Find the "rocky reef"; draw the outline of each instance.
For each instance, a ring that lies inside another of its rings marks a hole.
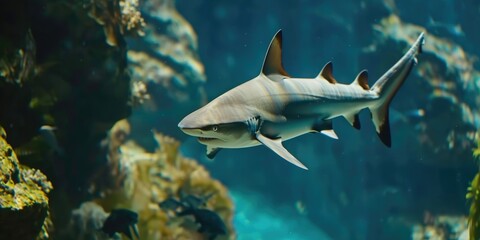
[[[49,200],[47,195],[52,189],[52,185],[43,173],[38,170],[29,168],[20,164],[13,149],[6,141],[6,134],[0,137],[0,239],[49,239],[49,231],[52,225],[49,216]],[[1,131],[4,128],[0,127]]]
[[[308,228],[320,228],[316,236],[328,235],[336,239],[352,239],[362,235],[367,239],[435,236],[439,238],[458,237],[466,232],[465,188],[479,168],[470,160],[480,122],[478,58],[480,51],[476,46],[480,36],[477,25],[479,3],[475,1],[441,1],[434,4],[429,1],[347,1],[340,5],[333,1],[286,1],[281,4],[271,1],[189,1],[89,0],[80,2],[56,0],[20,1],[3,2],[0,11],[0,124],[5,130],[0,131],[0,220],[0,238],[52,238],[107,239],[109,234],[99,231],[110,214],[118,209],[128,209],[137,213],[140,239],[235,239],[237,234],[233,227],[233,204],[225,186],[236,186],[245,192],[267,195],[261,205],[296,206]],[[290,141],[288,147],[311,167],[309,173],[297,172],[280,163],[266,150],[245,149],[248,155],[227,150],[218,156],[223,159],[207,166],[221,182],[212,177],[201,161],[204,149],[185,140],[187,151],[180,153],[179,146],[185,136],[175,127],[182,116],[207,102],[206,95],[214,96],[258,74],[269,38],[280,28],[284,28],[285,66],[293,76],[314,76],[324,62],[334,60],[338,82],[349,83],[362,68],[368,68],[372,81],[392,65],[421,31],[426,33],[426,44],[418,63],[391,105],[392,149],[382,148],[367,117],[361,115],[363,131],[353,132],[340,121],[334,123],[341,139],[334,143],[317,136],[301,136],[310,142]],[[478,236],[479,195],[480,177],[475,177],[466,196],[471,200],[469,235]],[[9,233],[19,223],[15,219],[27,223],[23,232]],[[203,212],[214,220],[207,223],[199,217]],[[243,223],[254,224],[248,216],[240,214]],[[212,80],[208,89],[204,87],[207,74]],[[236,173],[249,171],[248,179]],[[252,205],[253,213],[263,209]],[[414,9],[427,14],[411,14]],[[10,146],[4,143],[6,132]],[[281,180],[281,187],[271,186]],[[288,215],[265,214],[274,217]],[[42,173],[53,183],[53,188]],[[116,239],[126,235],[115,234]]]
[[[143,28],[144,28],[146,24],[139,10],[139,0],[121,0],[117,1],[97,0],[92,0],[85,5],[88,10],[88,15],[95,20],[98,24],[103,26],[107,44],[114,46],[119,46],[124,44],[124,36],[128,35],[137,36],[143,36],[144,34]]]
[[[370,195],[374,198],[388,199],[384,209],[377,212],[381,217],[377,227],[373,228],[371,236],[383,236],[389,238],[403,232],[411,231],[410,237],[414,239],[460,239],[468,237],[467,221],[465,207],[464,189],[468,184],[470,176],[475,170],[474,164],[470,161],[472,150],[478,137],[477,128],[479,124],[478,100],[476,96],[480,90],[477,85],[480,75],[476,67],[475,54],[467,51],[466,47],[451,37],[440,35],[430,27],[405,21],[394,11],[372,26],[372,34],[374,41],[362,48],[363,53],[360,57],[360,62],[372,62],[385,56],[385,52],[394,50],[401,53],[423,31],[427,36],[423,52],[418,58],[418,63],[403,88],[408,94],[399,93],[390,113],[391,124],[398,130],[403,131],[399,134],[404,141],[397,143],[403,149],[408,149],[408,156],[400,154],[389,154],[392,158],[369,159],[368,170],[369,174],[382,169],[390,173],[389,177],[384,176],[379,179],[367,177]],[[389,63],[380,62],[375,65],[385,69]],[[407,96],[416,96],[414,99]]]
[[[93,0],[80,3],[57,1],[20,1],[2,4],[0,25],[5,30],[0,39],[0,125],[6,128],[12,147],[0,145],[7,158],[2,158],[3,183],[0,194],[3,214],[13,214],[1,225],[14,230],[18,219],[33,224],[37,232],[24,231],[22,238],[33,239],[43,227],[43,238],[48,237],[45,222],[55,226],[49,235],[55,238],[105,239],[110,237],[99,230],[109,214],[120,207],[139,214],[138,224],[141,239],[155,239],[162,237],[180,239],[203,239],[219,235],[217,239],[233,239],[235,235],[232,223],[233,205],[225,187],[217,180],[212,179],[207,170],[194,160],[183,157],[179,152],[179,142],[158,132],[153,133],[149,130],[153,128],[174,134],[170,125],[176,125],[177,119],[191,109],[205,103],[206,99],[202,86],[206,79],[202,65],[196,52],[198,47],[195,33],[190,25],[176,10],[172,0],[149,2],[133,0],[119,0],[113,1]],[[182,199],[186,196],[209,197],[196,213],[205,212],[218,216],[216,223],[222,222],[219,228],[210,228],[194,214],[174,213],[160,208],[159,203],[168,199]],[[47,175],[56,189],[50,193],[52,222],[47,216],[49,208],[47,194],[52,187],[41,172],[20,166],[15,156],[25,165],[39,169]],[[123,120],[131,114],[132,106],[136,114],[129,120]],[[145,141],[148,148],[156,151],[145,151]],[[220,235],[210,231],[220,229]],[[13,19],[17,24],[8,24]],[[11,237],[18,235],[0,235]]]
[[[434,216],[428,213],[424,213],[424,220],[423,224],[415,224],[412,228],[412,232],[411,239],[415,240],[430,239],[436,239],[440,240],[445,239],[449,239],[466,240],[470,239],[468,236],[467,219],[463,216],[450,216],[446,215]],[[473,239],[477,238],[470,238]]]
[[[424,48],[424,52],[416,72],[419,77],[411,80],[419,82],[413,85],[418,89],[410,88],[409,91],[416,91],[419,96],[423,92],[428,92],[427,96],[421,100],[425,102],[416,105],[423,105],[424,114],[425,116],[417,126],[418,136],[418,142],[426,149],[433,149],[424,160],[426,164],[449,166],[462,165],[457,159],[469,159],[469,151],[475,145],[476,127],[480,125],[480,113],[477,108],[478,100],[475,96],[480,90],[477,83],[480,79],[480,72],[474,67],[475,56],[466,52],[462,46],[447,38],[438,36],[421,26],[403,22],[397,15],[393,14],[382,19],[374,28],[378,36],[376,41],[377,47],[371,45],[367,51],[379,52],[378,45],[384,45],[389,41],[394,41],[401,45],[406,45],[414,40],[420,32],[426,32],[428,38]]]
[[[86,8],[81,4],[70,4],[53,1],[19,1],[1,8],[13,10],[5,14],[18,24],[8,24],[2,29],[7,29],[6,34],[2,34],[1,52],[5,53],[2,59],[0,86],[0,123],[10,135],[9,141],[17,151],[22,163],[39,168],[49,176],[53,183],[71,191],[84,190],[88,177],[94,169],[103,163],[99,143],[111,126],[118,120],[128,116],[131,109],[129,105],[130,95],[129,79],[124,70],[126,59],[124,44],[114,48],[107,45],[102,27],[89,17]],[[51,126],[57,142],[64,154],[56,154],[43,144],[38,144],[41,126]],[[35,9],[45,9],[42,13]]]
[[[174,131],[172,127],[178,125],[178,120],[190,111],[201,106],[206,103],[206,95],[203,85],[206,81],[203,64],[198,55],[198,42],[196,33],[190,24],[175,8],[174,1],[166,0],[147,1],[140,7],[142,14],[146,21],[146,25],[144,29],[145,36],[141,38],[126,38],[129,48],[127,52],[128,68],[131,77],[134,103],[137,107],[131,119],[136,134],[147,135],[152,127],[177,138],[184,136],[179,135],[179,131]]]

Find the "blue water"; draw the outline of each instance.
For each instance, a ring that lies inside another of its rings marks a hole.
[[[428,65],[441,67],[435,71],[440,82],[480,81],[476,73],[465,80],[457,70],[447,71],[443,69],[458,69],[454,61],[442,64],[449,56],[448,52],[442,57],[428,51],[418,57],[419,62],[392,102],[391,120],[392,148],[384,147],[375,134],[368,111],[360,112],[362,130],[356,131],[342,119],[334,120],[334,127],[340,139],[336,141],[319,135],[302,136],[285,143],[286,148],[311,169],[307,172],[295,168],[263,146],[237,150],[221,150],[214,162],[203,160],[210,170],[231,189],[238,211],[235,221],[239,239],[401,239],[410,238],[414,223],[424,224],[423,215],[428,212],[436,215],[466,215],[468,210],[464,197],[465,190],[474,173],[474,166],[470,155],[475,141],[463,140],[463,136],[474,133],[476,121],[465,122],[454,105],[462,103],[473,109],[477,107],[475,102],[461,97],[455,102],[447,102],[433,93],[436,87],[431,78],[418,73],[418,68]],[[341,1],[303,1],[251,1],[231,2],[223,1],[177,2],[178,9],[191,23],[198,35],[200,56],[205,66],[207,81],[205,86],[210,99],[256,76],[259,72],[268,43],[277,29],[283,29],[283,66],[294,77],[314,77],[327,61],[333,61],[336,80],[348,84],[362,69],[368,69],[370,85],[398,59],[412,42],[397,46],[389,33],[373,29],[392,13],[405,23],[417,26],[426,31],[426,49],[431,38],[438,38],[460,47],[472,56],[478,56],[480,49],[475,44],[480,38],[472,19],[479,20],[478,1]],[[191,138],[184,142],[184,155],[199,156],[205,149]],[[475,93],[475,88],[469,90],[460,83],[456,90],[445,90],[453,95],[466,96],[467,92]],[[298,199],[307,205],[308,215],[298,215],[293,206]],[[427,110],[427,115],[419,118],[410,114],[419,109]],[[478,63],[471,62],[473,72],[478,71]],[[385,43],[377,42],[382,35],[389,40]],[[410,221],[410,224],[395,224],[395,222]],[[368,49],[378,43],[378,48]]]
[[[197,160],[207,168],[211,176],[226,186],[235,206],[233,222],[238,240],[311,239],[369,240],[374,239],[435,239],[436,235],[450,236],[437,239],[457,239],[465,228],[469,205],[465,198],[466,190],[479,168],[471,153],[476,146],[480,121],[480,46],[480,0],[363,0],[291,0],[279,1],[163,0],[139,1],[138,11],[146,22],[145,34],[119,29],[120,13],[112,14],[127,2],[134,4],[135,0],[96,0],[71,3],[42,0],[34,1],[9,1],[10,7],[1,7],[0,56],[0,124],[22,164],[41,170],[53,184],[55,190],[51,195],[51,215],[56,229],[67,229],[72,211],[85,202],[95,199],[108,206],[110,200],[102,199],[130,178],[136,163],[121,164],[142,151],[118,148],[125,139],[131,140],[151,153],[158,146],[152,137],[153,129],[179,140],[181,155]],[[359,113],[361,129],[357,131],[340,116],[332,122],[339,140],[319,134],[306,134],[285,142],[284,147],[308,167],[308,171],[295,167],[264,146],[221,150],[213,160],[207,159],[205,146],[176,127],[183,117],[227,91],[255,77],[260,73],[267,48],[273,36],[281,28],[283,36],[283,66],[292,77],[314,78],[328,61],[333,63],[333,74],[338,82],[348,84],[364,69],[368,70],[368,82],[370,87],[405,53],[421,32],[425,32],[424,52],[418,55],[418,61],[390,104],[391,147],[386,147],[377,136],[368,109]],[[158,204],[134,195],[135,203],[119,203],[144,210]],[[46,125],[53,129],[48,136],[59,145],[53,148],[41,140],[38,129]],[[130,97],[131,81],[145,85],[135,85],[136,92],[147,91],[143,105]],[[131,129],[107,134],[117,120],[129,119]],[[75,231],[56,232],[51,236],[76,235]],[[155,177],[168,182],[168,174],[156,173]],[[156,194],[165,198],[179,193]],[[104,208],[106,214],[117,205]],[[138,191],[147,196],[150,191]]]
[[[238,239],[255,239],[259,240],[264,239],[277,239],[281,240],[300,239],[314,239],[325,240],[332,239],[306,217],[305,214],[301,213],[292,205],[277,204],[271,201],[265,200],[261,194],[250,192],[242,192],[230,191],[235,204],[236,214],[234,220],[234,224],[238,233]]]

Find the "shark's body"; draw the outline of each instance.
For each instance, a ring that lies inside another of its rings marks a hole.
[[[424,39],[423,32],[406,54],[375,83],[370,90],[367,81],[367,72],[363,70],[350,85],[337,83],[332,74],[332,63],[327,63],[318,76],[312,79],[290,77],[283,68],[281,57],[282,34],[279,30],[270,44],[260,75],[228,91],[183,119],[178,126],[187,134],[198,137],[200,143],[207,145],[207,155],[212,159],[221,148],[244,148],[264,144],[286,160],[302,168],[308,169],[282,146],[281,142],[309,132],[320,132],[337,139],[332,127],[331,119],[340,116],[345,117],[355,128],[359,129],[358,113],[365,108],[369,108],[372,114],[372,119],[379,137],[385,145],[390,146],[390,132],[388,120],[388,107],[391,100],[417,61],[416,56],[421,50]]]

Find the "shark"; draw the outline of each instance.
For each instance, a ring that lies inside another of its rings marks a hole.
[[[264,145],[284,159],[298,167],[307,170],[309,169],[287,150],[282,143],[287,140],[309,133],[321,133],[329,137],[339,139],[333,128],[332,119],[342,116],[356,129],[360,129],[359,112],[364,109],[369,109],[375,129],[380,139],[387,147],[391,147],[391,135],[389,121],[389,106],[393,98],[408,76],[412,69],[417,63],[417,55],[422,52],[425,39],[423,31],[404,55],[370,87],[368,83],[368,74],[367,70],[362,70],[350,84],[338,83],[333,74],[333,66],[331,61],[327,63],[315,78],[296,78],[289,75],[283,66],[282,59],[282,30],[279,30],[271,41],[264,59],[260,74],[254,78],[245,82],[222,94],[204,106],[186,116],[179,122],[178,127],[186,134],[197,138],[200,143],[206,145],[208,158],[214,158],[221,149],[242,148]]]

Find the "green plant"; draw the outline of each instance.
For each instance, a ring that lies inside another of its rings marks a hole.
[[[479,171],[475,176],[467,190],[466,199],[471,202],[468,220],[469,222],[469,231],[470,239],[480,239],[480,181],[480,168]],[[473,149],[473,156],[477,161],[480,157],[480,139],[477,140],[477,145],[475,149]]]

